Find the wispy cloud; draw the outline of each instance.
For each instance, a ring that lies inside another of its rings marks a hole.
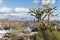
[[[25,12],[29,12],[29,9],[25,8],[21,8],[19,7],[15,8],[11,9],[13,8],[2,7],[1,9],[0,7],[0,13],[14,13],[12,12],[16,13]]]
[[[11,13],[12,11],[12,9],[11,8],[3,7],[4,8],[0,8],[0,13]]]
[[[7,20],[5,19],[12,20],[18,20],[22,18],[25,19],[31,19],[29,20],[33,19],[33,17],[29,15],[26,14],[28,13],[11,13],[9,14],[0,14],[0,19],[4,19]]]
[[[4,2],[2,1],[4,0],[0,0],[0,3]]]
[[[42,4],[44,5],[53,4],[55,3],[55,0],[42,0]]]
[[[18,8],[15,8],[11,9],[13,8],[3,7],[1,8],[0,9],[0,19],[12,19],[10,20],[15,19],[16,20],[17,18],[17,20],[21,18],[31,18],[32,20],[32,16],[28,14],[29,10],[30,9],[18,7],[20,8],[16,7]]]
[[[33,0],[33,3],[39,3],[39,0]]]
[[[15,8],[15,10],[14,8],[15,12],[29,12],[29,9],[25,8]]]

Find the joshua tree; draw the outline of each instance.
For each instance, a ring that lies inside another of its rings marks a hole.
[[[43,13],[41,10],[43,9],[37,8],[39,9],[31,8],[29,13],[33,13],[31,15],[37,18],[39,23],[40,19],[41,21],[41,15],[42,17]]]
[[[50,19],[50,16],[58,16],[56,15],[58,14],[54,15],[53,12],[55,9],[56,11],[56,7],[52,8],[51,8],[47,6],[46,7],[44,6],[45,7],[40,9],[40,8],[35,9],[37,8],[31,8],[29,13],[32,13],[30,14],[38,19],[38,22],[42,20],[46,20],[45,19],[48,15],[48,23]]]
[[[37,40],[40,40],[39,38],[42,38],[43,40],[53,40],[53,38],[51,38],[51,34],[50,33],[52,33],[53,30],[55,29],[53,28],[54,27],[54,24],[56,25],[56,23],[53,24],[50,22],[50,17],[52,17],[52,16],[57,16],[57,14],[54,14],[54,11],[57,9],[56,6],[54,7],[53,8],[49,6],[51,4],[49,3],[48,5],[43,5],[43,8],[40,9],[40,8],[31,8],[29,13],[31,13],[32,16],[36,17],[38,19],[38,29],[40,30],[38,31],[38,39]],[[48,17],[48,18],[47,17]],[[46,19],[47,18],[47,19]],[[47,20],[47,21],[46,21]]]

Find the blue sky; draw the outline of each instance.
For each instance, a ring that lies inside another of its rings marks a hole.
[[[4,6],[13,8],[18,7],[23,7],[28,8],[32,6],[39,7],[37,5],[32,2],[35,0],[3,0],[3,1],[0,5],[0,7],[4,7]]]
[[[7,19],[11,20],[14,19],[14,20],[22,18],[30,19],[34,19],[33,18],[29,13],[28,15],[29,9],[29,8],[33,7],[38,8],[40,8],[42,4],[41,5],[42,1],[43,0],[0,0],[0,19]],[[57,6],[58,8],[56,12],[57,13],[59,14],[60,12],[60,0],[55,0],[55,3],[50,5],[53,6]],[[60,19],[60,16],[57,17],[59,18],[55,17],[54,16],[54,20],[55,18]]]

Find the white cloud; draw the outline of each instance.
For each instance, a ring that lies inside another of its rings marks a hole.
[[[7,15],[12,16],[16,16],[14,17],[19,16],[22,14],[20,13],[16,14],[18,13],[12,13]]]
[[[0,14],[0,20],[3,19],[7,19],[8,17],[8,15],[4,14]]]
[[[11,9],[13,8],[11,8],[3,7],[1,8],[0,9],[0,19],[13,19],[26,18],[32,18],[31,15],[28,14],[29,10],[30,9],[24,8],[20,8],[22,7],[16,8]]]
[[[5,7],[1,8],[0,7],[0,12],[3,13],[11,13],[12,11],[12,9]]]
[[[53,4],[55,3],[55,0],[54,0],[50,3]]]
[[[42,0],[42,4],[44,5],[53,4],[55,3],[55,0]]]
[[[29,12],[29,9],[25,8],[15,8],[15,12]]]
[[[10,13],[8,14],[0,14],[0,19],[4,19],[13,20],[11,19],[18,20],[22,18],[25,19],[28,19],[26,18],[32,19],[33,17],[29,15],[26,14],[28,13]]]
[[[4,0],[0,0],[0,3],[4,2],[2,1]]]
[[[13,8],[2,7],[4,8],[0,8],[0,13],[11,13],[15,12],[16,13],[25,12],[29,12],[29,9],[25,8],[19,8],[21,7],[17,8],[19,7],[12,9]]]
[[[39,3],[39,0],[33,0],[34,2],[35,3]]]

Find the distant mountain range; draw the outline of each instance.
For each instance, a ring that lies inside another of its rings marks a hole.
[[[18,21],[29,22],[33,21],[35,19],[23,18],[17,19],[19,18],[15,19],[0,19],[0,21]],[[60,21],[58,20],[51,20],[51,22],[55,22],[60,23]]]

